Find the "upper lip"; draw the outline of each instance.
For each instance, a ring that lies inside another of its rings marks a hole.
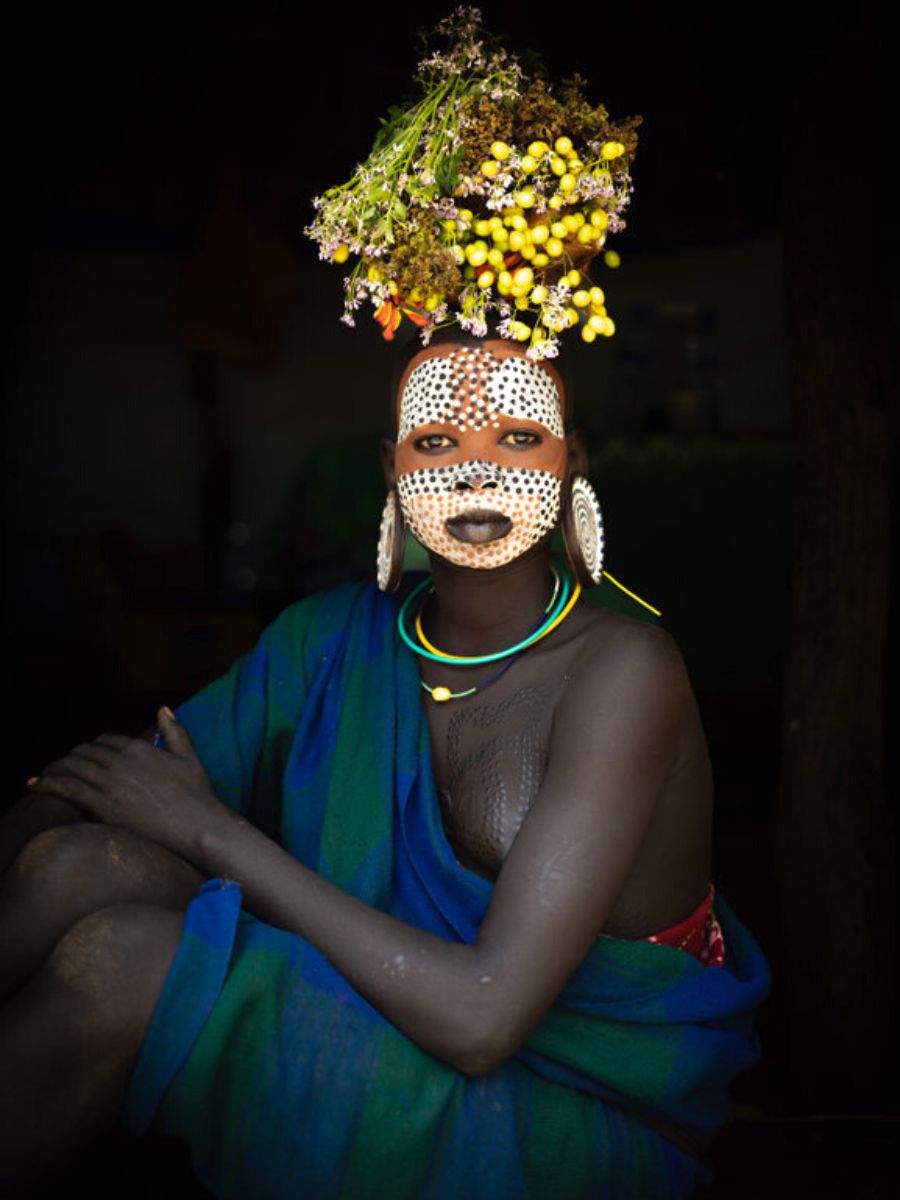
[[[446,523],[451,524],[487,524],[505,521],[509,519],[506,515],[495,510],[485,509],[470,509],[449,518]]]

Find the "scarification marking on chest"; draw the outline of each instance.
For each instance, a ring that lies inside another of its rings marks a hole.
[[[546,768],[547,755],[546,718],[551,686],[524,688],[498,704],[473,706],[455,712],[447,730],[447,757],[451,797],[441,797],[448,835],[484,865],[498,866],[536,797]]]

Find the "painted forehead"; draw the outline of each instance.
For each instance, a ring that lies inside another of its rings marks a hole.
[[[496,423],[498,414],[540,422],[559,438],[564,435],[560,393],[550,374],[529,359],[518,355],[500,356],[483,347],[461,346],[448,353],[428,358],[415,367],[408,376],[400,401],[398,440],[403,440],[412,429],[433,422],[450,422],[465,430],[477,430]]]

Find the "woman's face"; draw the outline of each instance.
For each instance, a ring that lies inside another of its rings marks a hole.
[[[398,429],[395,470],[400,505],[409,530],[429,550],[454,564],[481,569],[495,568],[513,561],[547,535],[558,522],[561,490],[567,460],[561,380],[552,368],[532,362],[518,347],[504,340],[490,340],[476,346],[450,343],[424,350],[410,361],[398,388]]]

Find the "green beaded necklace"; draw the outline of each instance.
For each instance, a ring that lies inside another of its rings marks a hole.
[[[444,654],[428,643],[424,646],[413,641],[405,627],[406,615],[413,601],[431,583],[433,588],[431,576],[427,577],[411,591],[398,612],[397,624],[400,636],[410,649],[421,656],[446,665],[473,666],[506,659],[499,670],[474,687],[455,693],[445,686],[431,687],[422,680],[421,685],[437,703],[469,696],[481,690],[501,675],[517,657],[548,632],[562,618],[571,594],[572,586],[568,573],[563,570],[562,579],[555,565],[551,561],[550,568],[554,578],[554,590],[544,611],[545,615],[538,627],[527,637],[512,647],[494,654],[478,656],[459,656]],[[421,607],[414,623],[418,636],[425,641],[421,628]]]

